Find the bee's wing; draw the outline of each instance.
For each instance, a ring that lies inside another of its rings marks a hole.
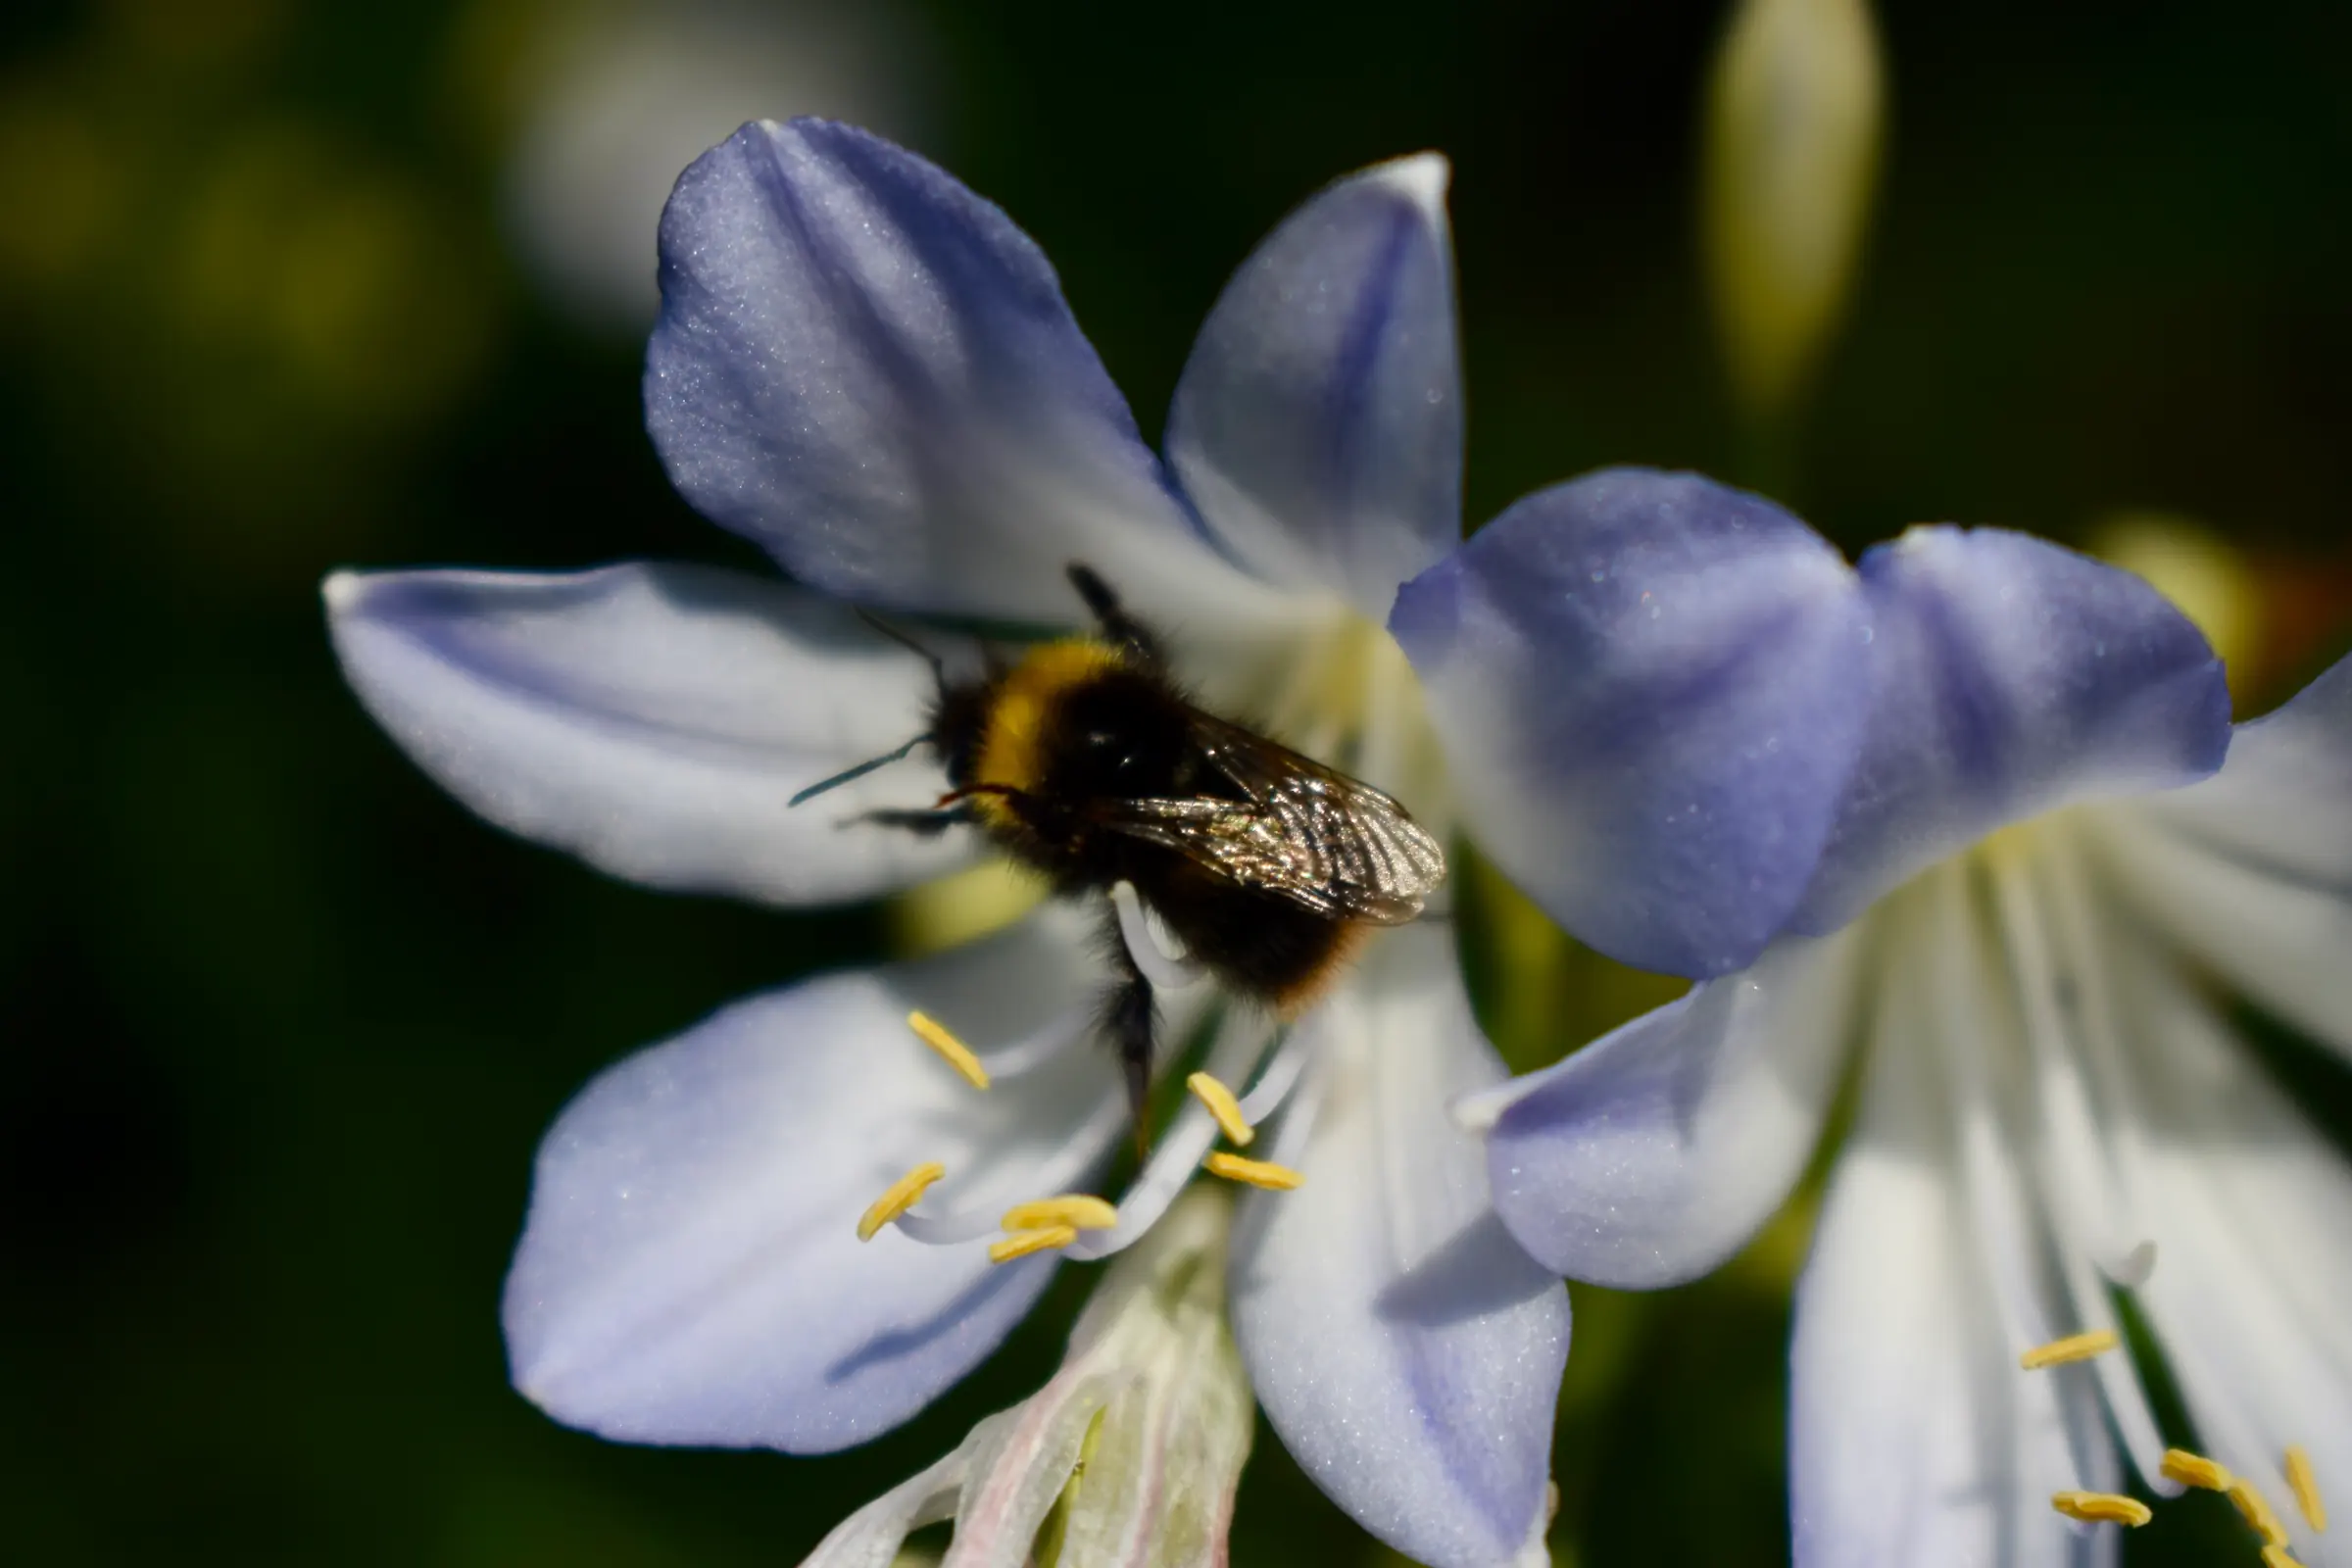
[[[1214,763],[1248,798],[1242,802],[1215,797],[1127,800],[1108,804],[1099,819],[1104,827],[1167,847],[1243,886],[1266,890],[1333,917],[1396,925],[1413,919],[1446,873],[1442,848],[1390,797],[1241,727],[1196,711],[1194,737]]]

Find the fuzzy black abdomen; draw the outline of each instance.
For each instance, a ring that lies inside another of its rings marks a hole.
[[[1320,913],[1274,893],[1242,886],[1162,849],[1141,846],[1163,859],[1161,864],[1129,868],[1126,878],[1186,948],[1191,960],[1208,969],[1226,988],[1287,1012],[1315,995],[1352,948],[1361,930],[1356,924]]]

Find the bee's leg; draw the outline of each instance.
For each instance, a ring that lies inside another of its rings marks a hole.
[[[1120,974],[1104,997],[1101,1028],[1117,1053],[1124,1077],[1139,1160],[1150,1153],[1150,1132],[1145,1116],[1150,1091],[1155,1030],[1154,987],[1129,956],[1114,924],[1108,946]]]
[[[947,808],[882,808],[866,811],[849,819],[847,825],[867,823],[906,830],[925,839],[937,837],[951,827],[969,823],[973,820],[965,806],[959,804]]]
[[[1127,613],[1113,590],[1090,567],[1074,562],[1066,567],[1068,578],[1096,618],[1106,640],[1129,652],[1144,663],[1156,666],[1165,662],[1156,636]]]

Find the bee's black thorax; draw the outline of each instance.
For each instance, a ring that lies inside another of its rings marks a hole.
[[[1286,1009],[1335,967],[1354,938],[1353,926],[1264,890],[1239,885],[1163,845],[1099,826],[1103,804],[1138,799],[1245,799],[1194,738],[1190,702],[1166,676],[1101,643],[1058,643],[982,680],[941,691],[932,737],[951,784],[969,795],[973,820],[1010,857],[1046,876],[1062,896],[1102,892],[1125,880],[1184,943],[1194,958],[1236,991]]]

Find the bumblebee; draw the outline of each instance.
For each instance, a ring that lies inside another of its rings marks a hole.
[[[938,691],[927,731],[904,748],[802,791],[793,805],[928,744],[953,786],[929,808],[866,812],[859,820],[930,835],[969,825],[1067,897],[1104,896],[1124,881],[1222,987],[1289,1018],[1319,997],[1371,928],[1413,920],[1446,872],[1442,847],[1391,797],[1195,705],[1171,676],[1157,635],[1130,615],[1101,576],[1074,564],[1067,575],[1097,623],[1097,635],[1045,642],[968,681],[953,680],[932,657]],[[1103,1002],[1101,1031],[1119,1055],[1139,1138],[1154,1054],[1154,987],[1118,934],[1114,917],[1106,947],[1118,973]]]

